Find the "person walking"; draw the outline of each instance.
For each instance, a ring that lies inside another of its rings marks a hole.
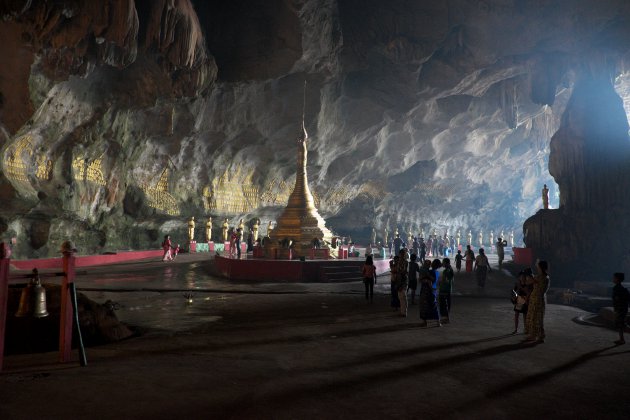
[[[438,297],[440,317],[443,323],[449,323],[450,319],[449,315],[451,310],[451,297],[453,285],[454,272],[451,266],[449,258],[444,258],[442,262],[444,269],[438,285]]]
[[[427,245],[425,242],[423,238],[421,238],[420,241],[420,263],[423,264],[424,264],[425,259],[427,252]]]
[[[471,245],[467,245],[467,247],[464,255],[466,263],[466,272],[470,272],[469,273],[473,271],[473,263],[475,260],[475,256],[473,251],[471,247]]]
[[[475,259],[475,264],[474,269],[476,273],[478,288],[484,288],[486,280],[487,274],[490,270],[489,262],[487,257],[485,254],[484,248],[480,248],[479,253]]]
[[[163,249],[164,253],[163,256],[162,261],[166,262],[167,261],[171,261],[172,259],[171,249],[172,247],[172,243],[169,235],[165,235],[163,241],[161,245]]]
[[[437,320],[438,326],[441,326],[439,319],[439,315],[437,307],[433,284],[435,277],[431,272],[431,262],[427,258],[424,263],[419,272],[420,293],[419,294],[419,317],[423,322],[422,327],[428,327],[428,320]]]
[[[406,248],[402,248],[399,252],[399,256],[397,270],[397,282],[398,297],[400,304],[400,313],[402,317],[407,317],[408,302],[407,298],[408,284],[408,271],[409,269],[408,252]]]
[[[400,301],[398,297],[397,278],[397,271],[398,267],[397,266],[399,258],[398,256],[394,256],[394,258],[389,262],[390,266],[391,300],[391,306],[394,311],[399,311],[400,307]]]
[[[409,283],[409,289],[411,292],[411,305],[415,305],[415,294],[417,289],[418,281],[418,273],[420,268],[417,262],[417,256],[414,252],[410,258],[408,279]]]
[[[456,267],[458,274],[461,270],[463,257],[461,253],[461,250],[458,250],[456,255],[455,257]]]
[[[537,263],[537,273],[535,277],[529,281],[534,285],[528,303],[528,311],[526,319],[526,327],[529,335],[526,341],[533,343],[544,343],[546,336],[544,326],[544,321],[546,294],[550,284],[550,279],[548,275],[548,265],[547,261],[542,260]]]
[[[519,273],[518,278],[512,290],[512,301],[514,305],[514,330],[511,334],[518,334],[519,320],[522,314],[524,329],[524,333],[528,334],[526,321],[528,309],[528,300],[532,290],[532,282],[530,280],[532,276],[532,271],[528,268]]]
[[[615,327],[619,333],[619,339],[614,342],[617,345],[621,345],[625,344],[624,334],[624,330],[626,326],[626,318],[628,314],[628,307],[630,296],[628,290],[621,285],[625,277],[624,273],[614,273],[613,278],[613,282],[614,284],[612,298],[615,317]]]
[[[366,301],[369,301],[369,303],[373,303],[373,290],[376,279],[376,268],[374,264],[372,255],[368,255],[362,270],[363,281],[365,286],[365,293]]]

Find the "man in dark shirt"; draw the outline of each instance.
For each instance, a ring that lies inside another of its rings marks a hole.
[[[619,340],[615,341],[615,344],[620,345],[625,344],[624,334],[625,322],[628,312],[628,307],[630,296],[628,290],[621,285],[624,279],[624,273],[614,273],[613,278],[613,282],[614,284],[612,297],[615,316],[615,326],[619,332]]]

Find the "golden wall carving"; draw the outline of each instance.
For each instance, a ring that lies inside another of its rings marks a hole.
[[[32,139],[31,134],[23,136],[7,149],[4,156],[4,162],[5,174],[10,180],[30,185],[27,175],[28,163],[33,154]]]
[[[291,195],[293,183],[288,183],[287,181],[274,178],[265,186],[261,195],[260,200],[262,205],[282,205],[287,206],[288,201],[290,193]]]
[[[52,178],[52,161],[42,154],[38,156],[37,160],[36,175],[38,179],[47,181]]]
[[[252,182],[254,171],[252,170],[248,172],[244,171],[243,167],[240,163],[231,172],[229,168],[219,177],[214,179],[211,184],[203,189],[204,206],[206,210],[223,214],[235,214],[246,213],[260,207],[260,200],[258,188]]]
[[[102,167],[102,156],[88,163],[88,160],[80,156],[73,158],[72,167],[74,179],[78,181],[85,181],[104,186],[106,183]]]
[[[168,183],[169,171],[166,167],[161,174],[155,186],[151,186],[146,184],[140,185],[147,198],[147,202],[148,206],[172,216],[178,216],[180,212],[177,200],[168,191]]]

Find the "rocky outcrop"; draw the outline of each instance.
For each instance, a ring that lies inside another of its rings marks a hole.
[[[551,186],[553,208],[571,191],[585,188],[570,178],[570,162],[552,159],[561,194],[548,169],[551,136],[557,131],[578,76],[609,62],[615,91],[630,99],[627,66],[630,4],[624,0],[500,1],[451,0],[447,2],[326,0],[205,2],[200,0],[62,1],[0,2],[0,12],[5,20],[0,30],[13,66],[0,66],[2,170],[0,193],[9,203],[0,208],[0,234],[18,238],[17,257],[54,254],[62,237],[71,237],[82,253],[158,245],[160,236],[170,232],[178,242],[185,238],[186,220],[194,215],[198,221],[213,215],[216,238],[220,219],[274,221],[285,204],[295,177],[294,135],[301,121],[303,81],[307,80],[306,127],[311,136],[308,174],[317,207],[334,232],[367,241],[372,229],[463,232],[514,233],[520,245],[522,221],[541,208],[540,189],[544,182]]]
[[[524,223],[526,245],[535,249],[536,256],[550,260],[554,277],[560,284],[573,285],[574,281],[596,280],[605,282],[613,271],[630,271],[630,264],[626,244],[630,223],[625,216],[630,208],[630,197],[628,193],[630,186],[630,142],[628,121],[622,100],[614,89],[609,72],[602,74],[585,74],[576,83],[562,119],[561,126],[551,139],[549,162],[549,171],[560,187],[560,208],[553,210],[541,210]]]

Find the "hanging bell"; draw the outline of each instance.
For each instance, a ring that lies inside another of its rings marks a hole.
[[[33,308],[31,303],[33,294],[33,290],[34,286],[31,280],[27,286],[23,288],[21,295],[17,312],[15,314],[16,317],[23,317],[31,315],[32,309]]]
[[[33,269],[33,278],[23,290],[21,295],[18,309],[15,315],[17,317],[34,316],[32,317],[40,318],[48,316],[46,296],[46,290],[41,284],[37,269]]]
[[[49,314],[47,310],[46,290],[41,284],[39,277],[36,277],[34,286],[33,291],[33,317],[40,318],[48,316]]]

